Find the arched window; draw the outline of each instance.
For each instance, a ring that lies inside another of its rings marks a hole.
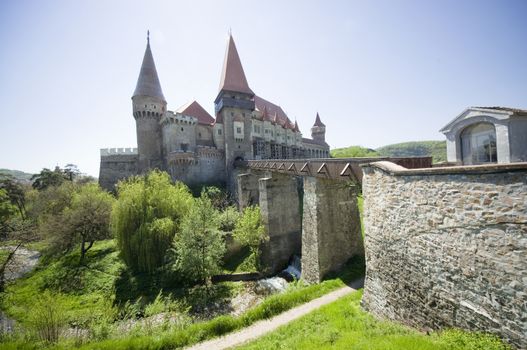
[[[463,130],[460,137],[461,141],[462,156],[463,164],[472,165],[470,164],[497,163],[496,143],[496,133],[494,125],[487,123],[479,123],[470,126]]]

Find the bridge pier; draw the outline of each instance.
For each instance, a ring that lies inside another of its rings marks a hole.
[[[266,274],[272,274],[278,272],[287,266],[290,256],[301,252],[302,236],[300,205],[298,191],[297,180],[293,177],[276,173],[272,173],[272,177],[266,177],[258,179],[259,191],[259,203],[262,217],[262,221],[269,235],[269,241],[262,245],[260,260]]]
[[[241,211],[248,206],[255,205],[259,204],[259,185],[258,180],[264,175],[260,175],[251,173],[246,173],[238,175],[238,184],[237,182],[238,190],[237,192],[239,209]]]
[[[357,203],[357,192],[346,182],[307,176],[304,179],[304,189],[302,235],[302,278],[309,283],[319,283],[327,273],[338,269],[350,258],[355,255],[365,255],[361,233],[360,218]]]

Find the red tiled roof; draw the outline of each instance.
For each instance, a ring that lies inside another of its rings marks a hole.
[[[317,113],[314,125],[313,126],[321,127],[325,127],[325,124],[322,123],[319,116],[319,115],[318,111]]]
[[[256,95],[254,97],[255,105],[257,110],[263,112],[265,109],[264,118],[265,121],[265,113],[272,115],[271,120],[272,122],[276,115],[276,122],[282,125],[287,125],[291,124],[291,122],[286,114],[281,107]]]
[[[246,93],[254,96],[254,92],[249,87],[234,41],[232,35],[230,35],[225,56],[223,68],[220,81],[219,91],[225,90],[229,91]]]
[[[215,121],[213,117],[196,101],[192,101],[180,107],[176,112],[197,118],[199,124],[204,124],[209,125],[214,123]]]

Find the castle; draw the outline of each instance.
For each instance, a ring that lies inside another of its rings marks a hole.
[[[303,138],[296,121],[292,122],[281,107],[255,94],[248,84],[232,35],[229,35],[221,77],[218,95],[214,101],[216,118],[212,117],[198,102],[192,101],[174,111],[168,110],[155,65],[148,36],[146,49],[135,90],[132,97],[133,115],[136,121],[137,141],[137,148],[123,148],[101,149],[101,157],[99,181],[102,187],[111,190],[120,179],[139,174],[155,168],[167,171],[174,180],[179,180],[189,185],[227,183],[232,182],[234,175],[234,164],[236,160],[320,158],[329,157],[329,146],[325,141],[326,128],[317,113],[314,124],[311,130],[312,139]]]

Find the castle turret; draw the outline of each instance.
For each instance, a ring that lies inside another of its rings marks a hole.
[[[318,112],[317,113],[315,121],[315,122],[311,129],[311,135],[313,140],[319,143],[325,144],[325,138],[326,126],[321,121]]]
[[[139,169],[142,172],[155,168],[161,168],[163,164],[161,127],[159,121],[166,110],[167,104],[161,88],[149,42],[149,32],[147,38],[147,44],[142,64],[137,83],[132,99],[133,105],[133,114],[136,121],[137,141],[138,145]]]
[[[215,108],[217,116],[217,122],[223,122],[226,167],[228,180],[232,180],[231,174],[235,160],[244,160],[251,159],[253,155],[252,149],[251,136],[252,121],[251,116],[255,108],[254,93],[249,87],[232,35],[229,36],[220,82],[219,92],[215,102]]]

